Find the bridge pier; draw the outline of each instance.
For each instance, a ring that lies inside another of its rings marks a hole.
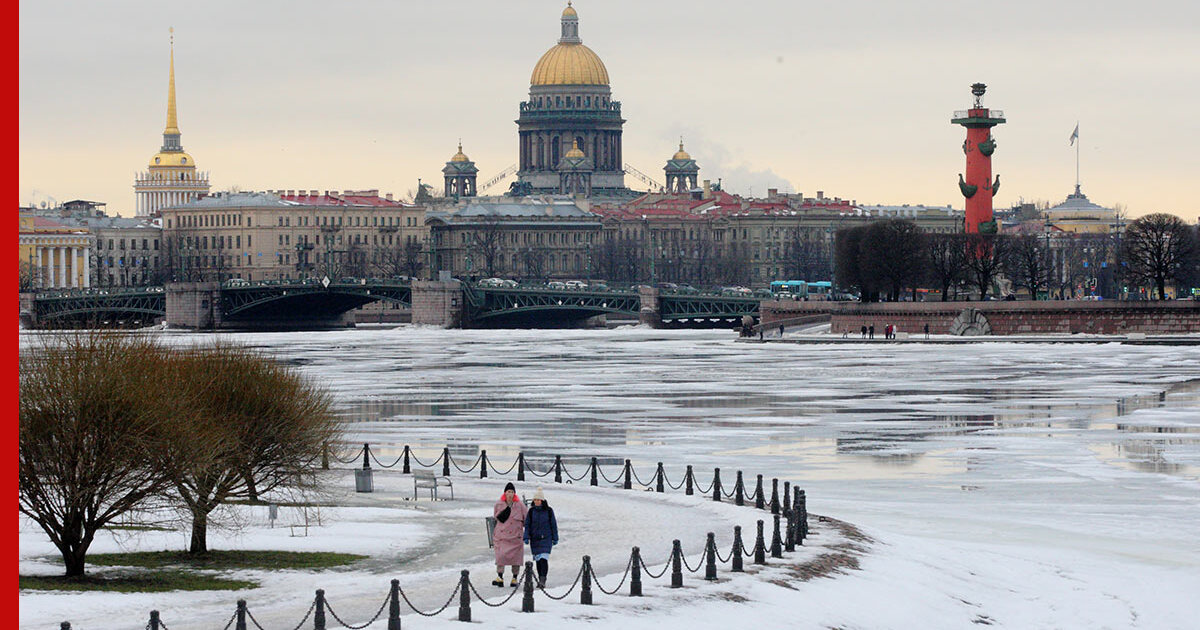
[[[660,293],[658,287],[639,287],[640,308],[639,313],[639,322],[656,329],[664,327],[659,297]]]
[[[220,309],[220,284],[215,282],[176,282],[167,284],[165,288],[165,321],[168,327],[198,330],[210,330],[223,327]]]
[[[412,323],[450,328],[462,328],[464,317],[464,293],[462,285],[458,280],[440,281],[432,281],[412,280]]]

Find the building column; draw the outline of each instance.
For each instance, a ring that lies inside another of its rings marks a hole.
[[[77,288],[77,279],[78,267],[76,258],[77,254],[77,248],[73,247],[69,247],[67,250],[69,263],[68,266],[67,288]]]
[[[83,254],[83,288],[88,289],[90,288],[91,253],[90,247],[84,247],[82,252]]]
[[[61,246],[55,248],[58,260],[57,263],[57,281],[56,288],[61,288],[65,287],[65,248]]]

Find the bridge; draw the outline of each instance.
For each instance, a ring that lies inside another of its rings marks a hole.
[[[308,329],[353,326],[351,311],[370,302],[382,300],[403,304],[413,309],[415,323],[466,328],[575,326],[592,317],[611,314],[634,317],[650,325],[668,327],[725,328],[740,325],[744,317],[758,318],[759,300],[755,298],[699,294],[678,294],[647,287],[623,289],[571,289],[540,285],[505,287],[473,285],[457,281],[441,282],[346,279],[339,281],[308,279],[295,281],[171,283],[164,287],[118,290],[67,291],[22,295],[22,319],[29,327],[62,328],[89,326],[146,326],[165,319],[168,326],[195,329]]]

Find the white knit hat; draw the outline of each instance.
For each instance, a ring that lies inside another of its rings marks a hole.
[[[534,496],[533,494],[532,500],[538,500],[545,501],[545,497],[544,495],[543,488],[539,486],[536,490]]]

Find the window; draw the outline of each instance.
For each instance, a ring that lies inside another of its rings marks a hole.
[[[159,239],[154,239],[153,242],[153,247],[155,251],[159,251]]]

